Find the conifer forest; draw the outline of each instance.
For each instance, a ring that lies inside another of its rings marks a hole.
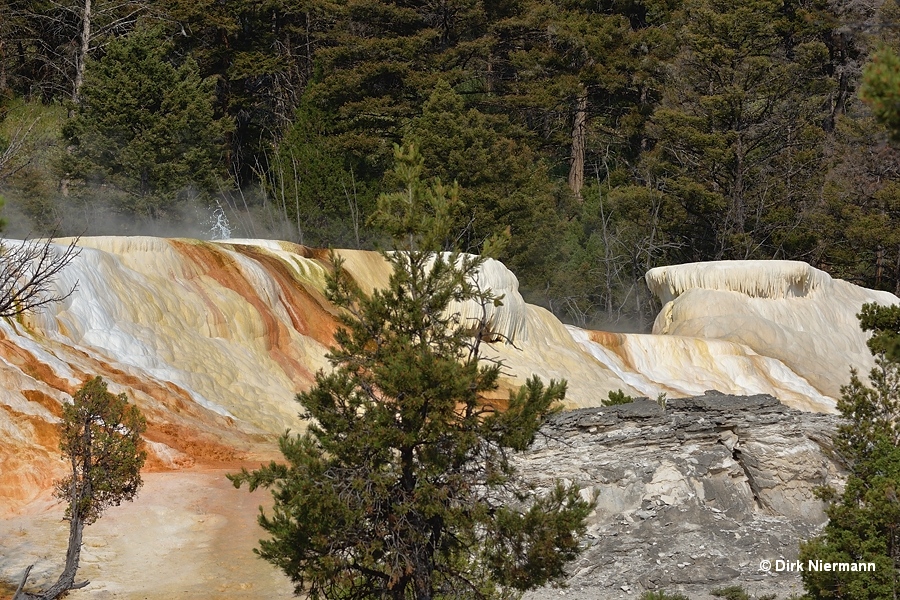
[[[395,145],[417,145],[425,159],[426,176],[459,184],[461,202],[452,216],[462,246],[475,253],[495,234],[509,234],[502,261],[517,274],[525,298],[580,326],[645,331],[658,309],[642,278],[654,266],[695,261],[739,259],[798,259],[859,285],[900,294],[900,63],[900,4],[890,0],[272,0],[0,0],[0,191],[6,235],[206,235],[221,230],[234,237],[275,237],[311,246],[382,248],[387,237],[370,218],[380,193],[397,188],[391,170]]]

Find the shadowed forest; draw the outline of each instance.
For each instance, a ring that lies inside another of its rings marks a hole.
[[[0,181],[7,235],[147,234],[196,236],[275,237],[313,246],[380,247],[387,238],[368,219],[380,192],[398,187],[391,177],[394,144],[418,144],[425,159],[425,176],[459,184],[459,203],[453,215],[463,246],[474,252],[495,233],[511,234],[503,260],[518,275],[525,298],[578,325],[625,329],[646,328],[658,309],[641,278],[650,267],[681,262],[729,259],[797,259],[862,286],[900,293],[900,161],[888,131],[896,129],[877,98],[888,95],[877,86],[900,72],[890,48],[900,46],[900,8],[894,1],[864,0],[448,0],[0,0]]]

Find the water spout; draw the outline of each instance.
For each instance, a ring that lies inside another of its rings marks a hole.
[[[211,227],[208,233],[211,240],[223,240],[232,238],[232,230],[222,206],[217,205],[211,217],[207,222]]]

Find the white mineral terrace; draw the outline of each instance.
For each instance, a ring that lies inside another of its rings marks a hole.
[[[102,375],[115,393],[126,391],[147,415],[150,425],[147,436],[156,466],[164,470],[243,456],[256,441],[302,425],[294,395],[310,386],[316,371],[329,367],[325,357],[335,329],[334,309],[324,298],[325,275],[330,267],[328,253],[283,242],[256,240],[201,241],[142,237],[81,238],[81,253],[55,282],[59,293],[77,287],[66,300],[23,318],[0,322],[0,463],[0,514],[31,500],[61,473],[53,430],[61,404],[90,376]],[[503,307],[488,307],[487,317],[494,342],[483,344],[486,357],[504,360],[506,374],[498,399],[531,375],[568,381],[567,407],[598,406],[610,390],[654,397],[663,391],[671,398],[715,389],[733,394],[770,393],[789,405],[812,411],[833,411],[840,385],[848,380],[850,366],[866,372],[873,364],[855,316],[863,302],[897,303],[898,297],[853,286],[801,263],[777,261],[691,264],[655,269],[647,274],[648,285],[665,302],[651,335],[612,334],[567,327],[546,310],[523,302],[516,277],[499,262],[488,260],[479,274],[479,284],[504,296]],[[348,270],[365,291],[386,283],[389,266],[377,253],[340,250]],[[464,321],[482,315],[480,305],[454,306]]]

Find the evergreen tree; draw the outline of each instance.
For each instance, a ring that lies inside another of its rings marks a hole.
[[[77,102],[88,57],[97,53],[110,41],[131,31],[139,18],[148,14],[150,3],[143,0],[1,0],[0,8],[0,93],[8,87],[31,99],[35,96],[45,102],[71,99]]]
[[[675,262],[680,255],[682,243],[672,232],[687,219],[682,209],[665,194],[651,185],[629,185],[627,174],[620,171],[608,175],[603,182],[592,185],[585,191],[585,200],[579,221],[580,229],[573,232],[578,237],[569,244],[577,249],[570,252],[568,262],[559,271],[557,288],[569,291],[570,295],[566,300],[566,312],[584,326],[633,330],[637,328],[649,329],[660,308],[658,300],[645,285],[644,274],[651,268]]]
[[[268,168],[272,145],[276,145],[282,133],[290,127],[313,73],[313,60],[327,26],[334,18],[331,3],[318,0],[270,0],[263,2],[240,0],[165,0],[159,4],[170,21],[178,23],[173,40],[180,52],[195,59],[202,78],[213,78],[217,83],[214,107],[217,114],[224,116],[232,123],[227,140],[230,173],[244,187],[255,184]]]
[[[900,305],[888,307],[883,307],[872,304],[865,304],[859,316],[862,328],[873,333],[867,344],[873,354],[878,355],[882,354],[889,360],[896,363],[900,363]]]
[[[393,144],[401,142],[403,125],[410,119],[416,117],[438,81],[443,78],[453,84],[473,80],[487,50],[484,4],[481,0],[449,0],[437,3],[388,0],[339,0],[331,5],[333,21],[316,56],[316,72],[310,88],[311,96],[327,114],[330,142],[350,159],[355,173],[363,180],[378,180],[390,167]]]
[[[870,374],[872,387],[865,386],[854,371],[849,385],[843,388],[838,408],[845,421],[838,429],[836,447],[849,462],[850,472],[844,492],[840,496],[831,488],[822,489],[821,496],[830,503],[826,509],[829,520],[822,535],[800,545],[800,561],[819,560],[826,562],[863,562],[876,564],[874,572],[804,571],[801,576],[812,599],[883,600],[897,597],[900,592],[900,499],[897,494],[900,489],[900,363],[896,354],[889,356],[880,353]],[[900,306],[886,307],[870,304],[864,306],[860,318],[863,329],[876,330],[872,350],[882,350],[885,339],[895,342],[900,334]]]
[[[576,487],[557,484],[541,494],[529,488],[512,467],[510,453],[526,448],[565,391],[565,382],[542,383],[535,377],[511,397],[503,411],[484,399],[484,394],[496,389],[501,365],[479,361],[481,339],[489,335],[484,317],[465,322],[450,307],[457,302],[497,305],[503,300],[478,284],[477,271],[486,258],[440,251],[450,234],[450,204],[457,198],[457,186],[421,182],[422,160],[415,150],[398,150],[394,177],[404,185],[401,191],[379,197],[379,224],[394,236],[396,250],[383,255],[394,269],[387,287],[366,295],[350,279],[338,260],[328,287],[329,299],[344,310],[329,358],[335,370],[317,375],[314,388],[297,396],[311,425],[304,435],[285,434],[279,442],[288,464],[275,463],[230,477],[236,485],[272,487],[275,502],[271,515],[261,515],[260,524],[273,537],[262,541],[259,554],[285,571],[296,584],[295,592],[312,598],[375,599],[501,598],[563,576],[563,565],[576,556],[590,502],[582,500]]]
[[[270,161],[265,183],[267,194],[275,200],[276,210],[281,210],[284,220],[295,222],[298,243],[322,247],[358,247],[374,235],[365,223],[374,210],[374,199],[367,182],[357,181],[353,173],[345,168],[342,155],[329,146],[326,140],[322,112],[307,100],[303,100],[295,115],[294,122],[278,145],[274,157]]]
[[[492,23],[494,42],[492,49],[493,62],[489,80],[500,101],[487,99],[486,103],[501,104],[514,113],[539,139],[543,150],[551,157],[555,173],[566,176],[572,195],[581,202],[588,169],[610,145],[623,146],[642,120],[641,114],[653,97],[649,74],[655,69],[659,52],[666,47],[648,21],[647,3],[598,3],[574,1],[524,1],[506,3],[505,15]]]
[[[652,132],[658,144],[645,158],[646,167],[663,180],[667,194],[684,208],[688,217],[680,234],[690,251],[684,258],[694,260],[782,257],[787,253],[795,254],[793,236],[808,211],[822,161],[824,106],[832,85],[824,70],[829,60],[828,47],[815,35],[802,27],[810,13],[797,3],[757,0],[736,4],[719,0],[691,0],[685,3],[680,34],[684,48],[672,65],[671,76],[660,107],[654,112]]]
[[[171,47],[162,37],[158,28],[138,31],[109,45],[105,57],[90,65],[75,116],[65,127],[63,133],[72,148],[63,165],[66,174],[87,182],[106,185],[120,193],[119,201],[126,209],[156,217],[161,216],[181,195],[214,191],[216,175],[221,171],[220,161],[224,123],[214,118],[212,107],[213,81],[200,80],[195,62],[187,58],[179,67],[169,62],[167,55]]]
[[[860,97],[869,104],[874,114],[888,129],[895,140],[900,140],[900,58],[893,49],[888,46],[883,46],[873,54],[865,68],[863,76],[863,85],[860,90]]]
[[[460,201],[452,209],[452,230],[462,232],[460,238],[465,250],[480,253],[484,241],[508,231],[512,235],[502,257],[504,263],[516,273],[524,289],[544,289],[559,264],[559,231],[564,227],[557,212],[557,190],[542,160],[521,140],[525,135],[504,116],[486,114],[475,108],[465,108],[463,96],[442,79],[423,105],[421,115],[409,122],[405,128],[405,143],[413,143],[422,148],[426,176],[457,182],[460,187]]]
[[[815,230],[819,249],[815,261],[831,274],[871,288],[885,290],[900,294],[900,172],[898,168],[900,153],[890,142],[886,132],[860,102],[856,102],[845,116],[838,118],[832,137],[836,163],[828,172],[823,192],[823,203],[809,221]]]
[[[13,600],[53,600],[66,595],[68,591],[85,587],[89,582],[74,583],[79,563],[84,527],[95,522],[107,508],[133,500],[142,484],[140,472],[146,458],[141,437],[146,428],[146,421],[135,405],[129,405],[125,394],[112,395],[101,377],[95,377],[84,384],[74,395],[73,402],[64,404],[60,432],[60,448],[70,465],[70,475],[57,482],[56,493],[58,498],[68,503],[65,516],[71,525],[65,567],[56,583],[40,593],[23,592],[23,588],[31,568],[27,570]]]

